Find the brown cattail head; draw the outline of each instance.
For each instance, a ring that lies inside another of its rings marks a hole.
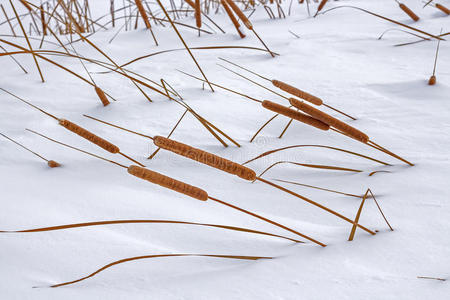
[[[317,12],[321,11],[327,2],[329,0],[322,0],[319,5],[317,11]]]
[[[223,171],[237,176],[246,180],[252,181],[256,179],[256,173],[252,170],[239,164],[205,151],[190,146],[164,137],[159,136],[155,136],[153,140],[155,145],[159,147],[177,154],[196,161],[210,166]]]
[[[197,28],[201,28],[202,24],[201,17],[201,13],[200,0],[195,0],[195,5],[194,10],[195,14],[196,24]]]
[[[102,90],[102,89],[96,86],[95,85],[95,90],[97,94],[103,105],[104,106],[106,106],[110,104],[110,103],[107,98],[105,94]]]
[[[410,9],[404,4],[402,3],[400,3],[399,6],[410,18],[417,22],[420,18]]]
[[[329,125],[313,117],[309,116],[297,111],[276,103],[266,100],[262,101],[262,106],[267,109],[280,114],[304,123],[322,130],[327,130],[331,127]]]
[[[435,4],[436,8],[437,8],[442,11],[448,15],[450,15],[450,9],[449,9],[446,7],[440,4]]]
[[[253,29],[253,25],[252,24],[245,15],[233,1],[234,0],[225,0],[227,3],[236,14],[239,18],[249,30],[251,30]]]
[[[319,98],[299,89],[281,81],[276,80],[272,80],[272,84],[276,87],[290,94],[305,100],[309,102],[319,106],[322,105],[323,101]]]
[[[341,131],[347,135],[361,142],[366,143],[369,141],[369,137],[365,134],[357,129],[329,115],[305,103],[293,98],[290,98],[290,103],[295,107],[301,110],[311,116]]]
[[[59,124],[65,128],[82,137],[86,139],[107,151],[115,154],[120,152],[119,148],[113,144],[101,138],[87,130],[81,127],[76,124],[64,119],[59,119]]]
[[[195,187],[185,183],[166,176],[157,172],[152,171],[148,169],[133,165],[128,168],[128,173],[132,175],[142,179],[172,190],[202,201],[206,201],[208,198],[207,192],[197,187]]]
[[[436,83],[436,76],[434,75],[432,75],[429,80],[428,83],[428,85],[435,85]]]
[[[222,4],[226,12],[236,29],[241,38],[243,38],[245,37],[245,33],[244,35],[239,28],[240,27],[239,23],[234,15],[232,11],[225,0],[221,0],[221,4]]]
[[[52,160],[51,161],[50,159],[47,163],[50,168],[54,168],[62,166],[57,162]]]
[[[149,29],[151,28],[151,24],[150,23],[146,12],[141,1],[142,0],[135,0],[136,5],[141,16],[144,22],[147,29]]]

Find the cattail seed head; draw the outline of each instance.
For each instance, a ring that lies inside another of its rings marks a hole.
[[[262,101],[262,106],[267,109],[280,114],[304,123],[319,129],[323,130],[327,130],[331,127],[329,125],[313,117],[309,116],[297,111],[276,103],[266,100]]]
[[[292,95],[300,98],[305,100],[318,106],[322,105],[323,101],[319,98],[299,89],[281,81],[276,80],[272,80],[272,84],[276,87]]]
[[[226,159],[205,151],[190,146],[164,137],[159,136],[155,136],[153,141],[155,145],[159,147],[172,152],[190,159],[234,175],[246,180],[252,181],[256,179],[256,173],[252,170],[246,167]]]
[[[450,15],[450,9],[449,9],[446,7],[442,5],[437,3],[436,5],[435,3],[436,8],[437,8],[442,11],[448,15]]]
[[[436,83],[436,76],[434,75],[432,75],[429,80],[428,83],[428,85],[435,85]]]
[[[341,131],[351,137],[366,144],[369,140],[369,137],[364,133],[353,127],[325,113],[303,102],[293,98],[288,99],[292,105],[297,108],[309,115]]]
[[[110,104],[110,103],[102,89],[96,86],[95,87],[95,91],[97,94],[103,105],[104,106],[106,106]]]
[[[128,173],[132,175],[142,179],[183,194],[188,196],[205,202],[208,198],[207,192],[199,188],[166,176],[157,172],[152,171],[148,169],[133,165],[128,168]]]
[[[329,0],[322,0],[319,5],[317,11],[317,12],[321,11],[327,2]]]
[[[82,137],[86,139],[107,151],[115,154],[120,152],[119,148],[113,144],[101,138],[87,130],[81,127],[76,124],[64,119],[59,119],[59,124],[65,128]]]
[[[239,30],[240,25],[238,21],[234,15],[232,11],[225,0],[221,0],[221,3],[225,10],[228,16],[232,22],[241,38],[245,38],[245,34],[242,33],[240,29]]]
[[[225,0],[227,3],[236,14],[246,27],[250,30],[254,29],[252,24],[245,15],[240,9],[233,1],[234,0]]]
[[[61,165],[55,161],[51,160],[50,159],[47,163],[50,168],[54,168],[62,166]]]
[[[402,3],[400,3],[399,6],[410,18],[417,22],[420,18],[409,8],[404,4]]]

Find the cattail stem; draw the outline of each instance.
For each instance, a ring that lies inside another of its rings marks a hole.
[[[310,237],[290,228],[266,218],[256,214],[249,211],[233,205],[231,204],[209,196],[208,198],[216,202],[247,214],[276,226],[286,230],[295,234],[299,236],[315,243],[323,247],[326,247],[326,244],[320,242]]]
[[[33,154],[38,157],[47,162],[49,162],[50,161],[37,153],[33,151],[16,141],[2,133],[0,133],[0,135],[14,143],[19,146]]]
[[[257,181],[258,180],[269,185],[289,194],[290,194],[307,202],[315,206],[320,208],[325,211],[334,215],[350,223],[354,223],[353,222],[352,220],[333,210],[329,208],[310,199],[303,196],[271,182],[260,177],[257,177]],[[358,227],[375,236],[375,232],[359,224],[358,223]]]
[[[51,138],[37,132],[30,129],[26,129],[26,130],[42,137],[53,142],[72,149],[89,155],[108,162],[112,163],[116,165],[124,168],[128,168],[128,167],[119,163],[105,158],[95,154],[89,152],[70,145],[63,143]]]
[[[307,187],[319,190],[330,192],[347,196],[358,198],[362,198],[364,196],[359,195],[342,192],[330,189],[318,187],[316,186],[306,184],[302,184],[302,183],[284,180],[278,179],[273,179],[273,180],[285,183]]]
[[[19,100],[34,108],[51,117],[56,120],[60,120],[57,117],[49,113],[38,107],[23,99],[8,91],[3,88],[0,87],[0,91],[1,90],[5,92]]]
[[[193,60],[197,67],[201,73],[203,77],[208,84],[212,92],[214,92],[214,90],[212,86],[209,82],[207,78],[197,61],[193,55],[191,51],[182,37],[177,28],[170,17],[163,5],[161,4],[160,0],[156,0],[164,13],[166,17],[171,24],[171,25],[183,44],[186,49]]]
[[[18,22],[23,33],[30,51],[32,55],[37,68],[41,78],[42,82],[45,82],[43,75],[36,57],[33,51],[33,49],[30,42],[22,23],[20,18],[19,15],[18,15],[14,5],[13,6],[12,0],[9,0],[11,6]],[[22,2],[20,3],[24,3],[26,2]]]
[[[386,223],[390,229],[391,231],[395,231],[394,230],[388,221],[383,212],[374,195],[370,189],[369,190],[369,191],[371,195],[374,200],[374,201],[377,206],[377,207]]]
[[[83,114],[83,116],[88,118],[99,122],[116,128],[132,133],[140,136],[148,138],[152,140],[153,140],[153,137],[151,136],[136,132],[119,126],[113,124],[96,118],[85,114]]]
[[[360,217],[365,201],[367,196],[369,192],[369,189],[368,189],[365,194],[361,202],[360,206],[358,210],[349,236],[348,241],[352,241],[354,238],[354,237],[357,227]]]

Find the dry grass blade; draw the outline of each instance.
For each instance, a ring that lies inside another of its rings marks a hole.
[[[295,148],[310,147],[324,148],[342,152],[346,153],[363,158],[369,160],[379,163],[386,166],[391,166],[391,165],[387,163],[368,156],[347,150],[335,147],[323,145],[304,144],[306,145],[296,145],[288,146],[271,150],[265,152],[243,163],[242,165],[244,165],[257,160],[266,156],[282,151]]]
[[[133,257],[119,260],[108,264],[88,275],[79,279],[50,286],[50,287],[54,288],[72,284],[85,280],[92,277],[105,270],[115,265],[121,264],[126,262],[138,260],[155,258],[168,257],[202,257],[223,258],[227,259],[248,260],[253,260],[251,261],[262,259],[272,259],[273,257],[248,256],[225,255],[206,254],[160,254],[156,255],[150,255]]]
[[[302,183],[284,180],[278,179],[273,179],[273,180],[285,183],[307,187],[324,191],[335,193],[347,196],[358,198],[362,198],[364,196],[359,195],[342,192],[330,189],[318,187],[316,186],[306,184],[302,184]]]
[[[390,229],[391,231],[395,231],[394,230],[388,221],[383,212],[379,204],[374,195],[370,189],[368,189],[371,195],[374,200],[374,201],[377,206],[377,207],[386,223]]]
[[[398,25],[409,29],[423,34],[439,40],[443,39],[439,36],[434,35],[416,28],[410,26],[399,22],[388,18],[369,11],[358,7],[345,5],[343,6],[338,6],[327,10],[322,12],[322,14],[324,14],[330,11],[335,10],[341,8],[351,8],[359,10],[374,16],[380,18]]]
[[[192,225],[204,227],[210,227],[217,228],[234,231],[263,235],[279,238],[291,241],[297,243],[304,243],[304,242],[288,237],[283,236],[262,231],[255,230],[247,228],[238,227],[226,225],[203,223],[183,221],[169,220],[156,220],[146,219],[142,220],[140,219],[138,220],[119,220],[101,221],[81,223],[77,223],[54,226],[28,229],[18,230],[0,231],[2,233],[30,233],[52,231],[65,230],[69,229],[86,227],[97,226],[113,225],[120,224],[167,224]]]
[[[272,164],[259,174],[258,177],[262,177],[265,173],[274,167],[280,164],[291,164],[299,166],[307,167],[308,168],[321,169],[339,171],[351,172],[355,172],[359,173],[364,171],[360,170],[341,167],[324,165],[308,164],[301,163],[289,161],[279,161]]]
[[[254,140],[257,136],[262,130],[264,128],[273,120],[278,116],[281,114],[278,114],[278,113],[273,116],[260,127],[252,137],[249,142],[250,142],[250,143],[254,141]]]

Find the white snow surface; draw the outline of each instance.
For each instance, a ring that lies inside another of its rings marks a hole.
[[[308,203],[260,182],[252,183],[162,150],[151,160],[146,159],[156,148],[151,140],[100,124],[81,115],[88,114],[148,135],[167,135],[183,113],[183,107],[145,88],[154,103],[149,103],[130,81],[112,74],[93,64],[86,64],[96,83],[118,100],[106,107],[102,106],[92,87],[58,68],[39,60],[46,82],[41,82],[32,58],[27,55],[15,55],[30,73],[25,75],[8,56],[0,56],[0,86],[58,116],[75,122],[118,145],[123,152],[154,170],[204,189],[212,196],[275,220],[327,244],[324,248],[307,241],[303,244],[272,237],[199,226],[162,224],[130,224],[89,227],[37,233],[0,233],[0,299],[434,299],[450,299],[450,188],[450,55],[448,41],[441,42],[435,86],[426,85],[432,71],[437,40],[432,40],[400,47],[394,45],[419,39],[400,31],[391,31],[377,39],[386,30],[401,27],[350,8],[338,9],[313,18],[307,16],[306,6],[293,3],[290,17],[270,20],[261,6],[251,17],[256,30],[272,50],[281,55],[274,58],[261,51],[240,49],[192,50],[208,79],[260,99],[267,99],[286,105],[287,101],[221,68],[219,56],[241,64],[268,77],[285,81],[320,97],[328,104],[358,118],[353,122],[327,108],[323,110],[368,133],[372,140],[414,163],[412,167],[356,141],[332,132],[324,132],[294,121],[282,138],[277,138],[289,120],[279,116],[265,128],[253,143],[248,142],[257,129],[274,114],[257,103],[218,88],[213,93],[196,80],[179,73],[177,69],[201,76],[186,51],[165,53],[137,61],[127,68],[158,82],[162,78],[172,85],[197,112],[235,139],[241,146],[224,147],[189,113],[173,134],[174,139],[242,163],[266,151],[290,145],[319,144],[342,148],[374,157],[392,164],[388,166],[337,151],[315,148],[298,148],[280,152],[249,164],[258,174],[277,161],[332,165],[363,170],[359,173],[314,169],[285,164],[278,165],[263,175],[267,180],[282,179],[362,195],[368,187],[373,191],[394,231],[389,230],[372,199],[367,199],[359,223],[379,232],[373,237],[359,228],[352,243],[348,239],[352,225]],[[128,160],[103,150],[64,129],[53,119],[1,92],[0,97],[0,131],[49,159],[63,163],[61,168],[50,169],[43,161],[0,136],[0,230],[17,230],[73,223],[127,219],[160,219],[231,225],[265,231],[297,238],[293,234],[212,201],[202,202],[135,178],[119,167],[50,142],[25,130],[29,128],[66,143],[128,165]],[[153,27],[161,46],[156,47],[148,31],[141,29],[120,33],[112,43],[107,43],[117,29],[97,32],[90,39],[119,64],[150,53],[184,47],[170,27]],[[329,1],[325,9],[348,4],[361,7],[434,34],[450,31],[450,17],[430,6],[422,10],[422,1],[405,1],[422,19],[413,23],[392,0]],[[241,40],[223,12],[210,15],[227,33],[199,34],[194,30],[179,28],[189,47],[237,45],[262,47],[251,31]],[[129,257],[170,253],[190,253],[271,256],[271,260],[248,261],[199,257],[174,257],[139,260],[116,265],[80,283],[58,288],[48,286],[86,276],[108,263]],[[300,186],[277,182],[281,185],[354,219],[362,200]],[[77,59],[51,56],[56,61],[86,77],[86,73]],[[107,61],[86,43],[78,42],[73,44],[80,55]],[[106,13],[109,1],[90,1],[95,14]],[[270,83],[228,65],[233,69],[269,87]],[[62,50],[53,44],[44,43],[43,49]],[[194,18],[188,17],[181,22],[194,25]],[[2,38],[25,45],[22,39]],[[442,278],[446,280],[421,279],[417,276]],[[311,12],[315,12],[318,3],[311,3]],[[10,34],[5,24],[1,33]],[[450,8],[450,0],[441,2]],[[283,3],[286,14],[289,3]],[[372,171],[385,171],[368,176]],[[1,0],[6,8],[10,2]]]

